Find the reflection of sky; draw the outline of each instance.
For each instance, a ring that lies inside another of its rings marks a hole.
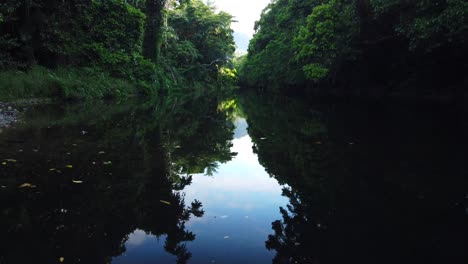
[[[164,249],[164,243],[166,236],[163,236],[158,238],[155,236],[147,234],[141,230],[136,230],[128,236],[128,239],[125,245],[126,251],[120,256],[114,259],[112,263],[117,264],[131,263],[148,264],[156,263],[155,260],[157,260],[157,263],[176,263],[176,257],[168,253]]]
[[[221,164],[215,176],[194,175],[192,184],[184,189],[187,205],[196,198],[202,202],[205,215],[201,218],[192,218],[186,225],[187,229],[197,235],[195,241],[187,244],[188,248],[193,255],[189,263],[270,263],[275,253],[267,251],[265,245],[268,235],[272,233],[271,226],[272,222],[281,218],[278,207],[287,205],[287,199],[281,195],[281,186],[265,172],[264,168],[259,164],[257,156],[253,153],[251,140],[246,131],[247,126],[245,119],[238,119],[236,123],[236,134],[231,151],[239,153],[233,160],[225,164]],[[146,246],[146,254],[149,255],[160,263],[162,255],[161,249],[155,250],[154,247],[162,247],[161,241],[157,242],[154,237],[148,236],[140,231],[136,231],[130,237],[126,244],[128,256],[144,252]]]

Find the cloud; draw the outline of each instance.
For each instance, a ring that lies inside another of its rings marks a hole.
[[[270,2],[272,0],[213,0],[214,4],[218,9],[232,14],[237,22],[232,25],[233,31],[245,34],[250,38],[253,36],[254,30],[253,31],[255,21],[259,20],[261,12]]]

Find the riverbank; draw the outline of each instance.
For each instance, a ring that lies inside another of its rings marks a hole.
[[[53,70],[38,66],[36,66],[27,71],[12,70],[8,71],[0,72],[0,102],[5,102],[14,101],[22,99],[35,98],[81,99],[102,98],[127,97],[133,96],[138,93],[138,85],[125,80],[112,77],[108,74],[95,68],[64,68]]]

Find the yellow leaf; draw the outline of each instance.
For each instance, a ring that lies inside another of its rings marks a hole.
[[[160,202],[168,205],[171,205],[171,203],[167,201],[163,200],[160,200]]]
[[[72,182],[76,184],[80,184],[84,182],[83,181],[77,180],[72,180]]]
[[[67,165],[64,167],[69,168],[73,168],[73,165]]]
[[[59,260],[62,264],[64,261],[64,257],[60,257]]]
[[[29,183],[25,183],[19,186],[21,188],[36,188],[36,186]]]
[[[2,162],[2,165],[7,165],[7,163],[6,162]]]

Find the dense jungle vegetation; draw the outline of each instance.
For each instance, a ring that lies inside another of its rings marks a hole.
[[[112,97],[126,97],[138,94],[149,95],[162,91],[169,92],[175,89],[202,89],[207,85],[225,84],[232,81],[234,74],[231,66],[231,56],[235,49],[231,28],[232,16],[224,12],[216,12],[211,4],[206,4],[201,0],[135,0],[131,1],[117,0],[96,1],[92,0],[63,1],[57,0],[37,0],[25,1],[8,0],[0,2],[0,99],[5,100],[28,97],[93,98]]]
[[[243,84],[265,90],[291,94],[292,93],[333,94],[337,95],[352,94],[380,95],[385,94],[409,94],[418,96],[463,95],[467,91],[462,87],[468,87],[468,50],[467,46],[468,26],[468,2],[463,0],[275,0],[264,9],[260,20],[255,25],[256,33],[250,43],[247,56],[241,59],[240,75]]]

